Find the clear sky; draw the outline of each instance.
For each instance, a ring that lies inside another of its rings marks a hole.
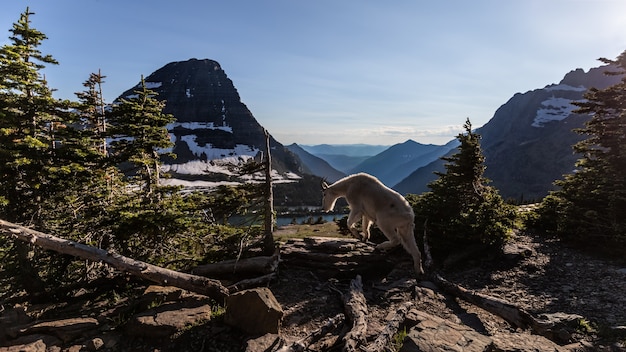
[[[0,14],[0,44],[8,44],[9,30],[28,5],[33,13],[31,25],[49,36],[40,49],[58,59],[60,65],[46,68],[44,72],[57,98],[75,99],[74,92],[83,90],[82,84],[92,72],[100,70],[107,76],[103,94],[109,102],[138,81],[169,62],[208,58],[218,61],[259,123],[283,144],[358,143],[391,145],[411,139],[423,143],[444,144],[455,137],[468,116],[476,128],[484,125],[501,105],[515,94],[557,83],[568,72],[577,68],[589,69],[600,65],[599,56],[613,59],[626,49],[626,0],[578,0],[405,0],[389,1],[367,0],[56,0],[11,0],[2,2]]]

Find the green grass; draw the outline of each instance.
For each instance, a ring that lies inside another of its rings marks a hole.
[[[339,228],[335,222],[327,222],[322,224],[316,224],[308,225],[310,224],[298,225],[290,225],[282,227],[274,232],[274,241],[285,242],[290,239],[296,238],[317,237],[344,237],[338,232]]]

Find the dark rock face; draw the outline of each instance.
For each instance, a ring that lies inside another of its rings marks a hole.
[[[178,155],[176,159],[167,160],[167,164],[182,164],[195,160],[205,161],[230,157],[248,156],[253,157],[260,151],[265,151],[265,140],[264,129],[257,121],[241,99],[233,83],[228,77],[217,61],[206,59],[189,59],[191,60],[170,63],[157,70],[145,78],[146,87],[158,93],[157,99],[166,101],[164,112],[173,115],[177,121],[168,127],[175,141],[173,152]],[[270,145],[272,149],[273,167],[280,172],[302,172],[299,159],[271,136]],[[120,98],[132,96],[138,85],[123,93]]]
[[[560,83],[551,85],[524,93],[517,93],[496,111],[492,119],[476,131],[482,136],[481,146],[485,157],[486,170],[485,175],[504,197],[524,201],[541,199],[554,189],[553,182],[575,169],[575,162],[580,157],[573,152],[572,145],[584,138],[572,130],[583,126],[591,117],[575,113],[576,107],[570,103],[582,100],[585,92],[592,87],[603,89],[618,82],[624,76],[611,76],[604,74],[612,68],[604,66],[585,72],[580,69],[568,73]],[[418,194],[428,190],[427,184],[437,178],[433,171],[444,172],[444,161],[438,160],[413,173],[393,188],[404,194],[409,193]],[[455,149],[448,154],[454,154],[459,150]]]

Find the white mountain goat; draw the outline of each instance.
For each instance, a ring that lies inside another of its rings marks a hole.
[[[416,273],[420,276],[423,272],[421,261],[421,255],[416,243],[414,235],[414,213],[412,208],[403,196],[386,186],[373,176],[363,173],[359,173],[342,178],[329,186],[325,181],[322,185],[323,193],[323,209],[327,212],[333,209],[338,198],[345,197],[350,208],[347,224],[354,237],[367,241],[371,235],[369,229],[372,223],[376,223],[388,240],[376,246],[378,250],[387,251],[401,244],[408,253],[412,256]],[[358,220],[362,220],[363,238],[359,234],[355,227]]]

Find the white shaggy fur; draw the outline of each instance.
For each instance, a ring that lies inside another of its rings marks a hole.
[[[329,211],[333,209],[338,198],[345,197],[350,207],[350,213],[348,217],[348,226],[353,235],[365,241],[369,240],[370,234],[369,227],[375,222],[378,227],[389,240],[377,245],[377,249],[386,251],[401,244],[412,257],[416,273],[423,274],[421,262],[421,255],[416,243],[414,235],[414,214],[412,208],[403,196],[382,184],[376,177],[363,173],[358,173],[344,178],[331,185],[323,184],[323,211]],[[359,234],[355,227],[358,220],[362,220],[363,238]]]

